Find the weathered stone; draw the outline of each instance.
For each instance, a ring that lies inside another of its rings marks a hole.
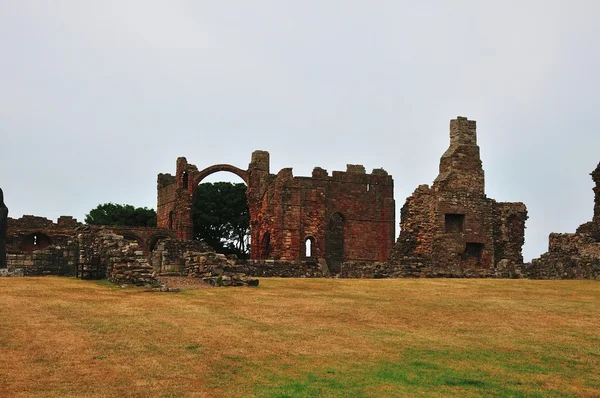
[[[330,177],[327,171],[318,167],[314,169],[311,177],[294,177],[290,168],[283,169],[275,175],[269,172],[269,152],[255,151],[248,169],[243,170],[230,165],[216,165],[200,170],[182,157],[177,160],[176,176],[158,174],[158,227],[175,230],[179,239],[190,240],[192,224],[191,217],[193,192],[202,179],[216,171],[230,171],[246,181],[252,243],[250,258],[256,261],[265,260],[299,262],[325,259],[334,273],[339,272],[339,265],[343,260],[384,261],[393,243],[394,220],[393,179],[382,169],[367,175],[362,165],[348,165],[346,172],[334,171]],[[307,254],[307,244],[311,248]]]
[[[600,279],[600,162],[597,167],[591,174],[595,185],[593,189],[595,194],[594,205],[594,215],[592,221],[581,225],[574,234],[565,234],[551,233],[549,237],[549,249],[547,253],[542,254],[540,258],[532,260],[527,266],[527,272],[530,278],[545,279]]]
[[[6,247],[7,230],[8,222],[8,209],[4,202],[4,198],[2,189],[0,187],[0,269],[7,268]]]

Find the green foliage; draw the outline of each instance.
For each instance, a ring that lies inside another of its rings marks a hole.
[[[126,226],[139,226],[156,227],[157,216],[155,210],[145,207],[140,207],[136,208],[131,205],[123,205],[111,203],[99,204],[86,215],[85,222],[91,225],[103,225]]]
[[[249,250],[249,234],[250,230],[249,223],[250,219],[246,196],[246,185],[242,183],[218,182],[200,184],[196,189],[194,199],[194,210],[193,217],[194,239],[204,241],[218,252],[228,254],[234,253],[241,258],[247,258]]]

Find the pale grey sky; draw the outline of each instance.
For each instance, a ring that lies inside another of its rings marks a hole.
[[[111,202],[156,207],[156,174],[174,171],[176,157],[183,156],[201,168],[220,162],[246,167],[253,149],[270,151],[272,172],[293,166],[295,175],[310,175],[314,166],[343,171],[347,163],[364,164],[368,171],[381,166],[394,176],[397,209],[419,184],[430,184],[436,176],[440,157],[449,144],[448,121],[460,114],[476,120],[489,197],[502,201],[524,201],[530,210],[524,252],[526,260],[545,252],[549,232],[570,232],[592,217],[593,197],[590,173],[600,161],[600,23],[600,1],[363,1],[341,0],[264,1],[0,0],[0,182],[11,217],[33,214],[55,219],[61,215],[74,215],[83,222],[84,214],[100,203]],[[211,180],[236,180],[231,174],[217,173]]]

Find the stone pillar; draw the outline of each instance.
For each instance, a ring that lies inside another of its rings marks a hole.
[[[6,237],[8,218],[8,208],[4,203],[3,196],[3,192],[0,188],[0,268],[7,268],[6,247]]]
[[[592,178],[596,185],[593,189],[595,193],[594,211],[593,224],[593,235],[596,240],[600,241],[600,164],[599,162],[597,169],[591,173]]]

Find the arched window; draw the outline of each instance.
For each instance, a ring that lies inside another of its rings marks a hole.
[[[173,228],[173,211],[171,211],[169,212],[168,225],[168,229],[172,230]]]
[[[314,238],[312,237],[307,237],[305,240],[305,257],[306,259],[310,259],[314,257]]]

